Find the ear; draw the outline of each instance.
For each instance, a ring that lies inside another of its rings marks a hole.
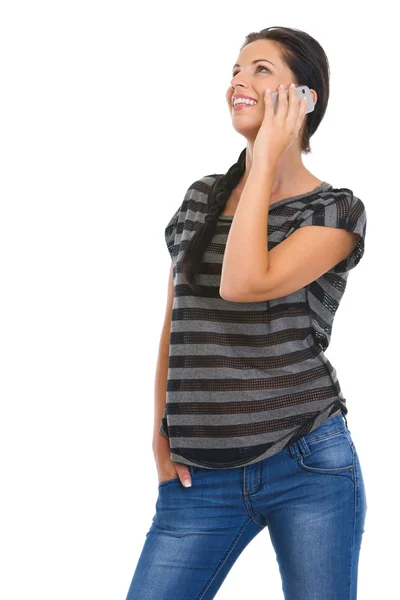
[[[318,96],[315,90],[311,89],[310,90],[314,104],[315,105],[316,105],[318,98]]]

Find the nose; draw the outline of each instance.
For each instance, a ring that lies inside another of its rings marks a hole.
[[[236,73],[236,75],[231,79],[231,86],[234,91],[235,91],[236,86],[240,85],[244,87],[247,87],[248,83],[247,85],[246,79],[243,75],[243,71]]]

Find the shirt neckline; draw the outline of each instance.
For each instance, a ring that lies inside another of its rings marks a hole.
[[[276,207],[280,206],[285,203],[305,197],[320,191],[326,190],[332,187],[332,185],[325,181],[324,181],[312,190],[308,192],[290,197],[284,198],[274,203],[270,206],[270,210],[272,210]],[[231,221],[235,215],[220,215],[217,220],[226,220]]]

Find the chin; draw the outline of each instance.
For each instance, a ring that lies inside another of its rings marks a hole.
[[[255,139],[261,125],[261,122],[253,122],[255,121],[247,122],[241,122],[233,117],[232,120],[232,125],[235,131],[236,131],[248,139],[251,140]]]

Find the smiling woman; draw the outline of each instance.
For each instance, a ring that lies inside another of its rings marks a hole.
[[[206,175],[191,183],[165,227],[165,241],[171,259],[167,316],[159,357],[157,415],[153,445],[159,478],[157,507],[126,599],[213,599],[243,548],[267,526],[279,565],[285,598],[300,600],[356,600],[358,560],[366,512],[366,497],[359,457],[347,426],[348,407],[336,371],[325,354],[330,342],[334,318],[346,288],[348,276],[364,255],[367,217],[364,204],[348,187],[336,187],[309,172],[302,163],[302,153],[310,153],[310,139],[325,115],[329,94],[329,64],[319,42],[302,31],[274,26],[248,35],[237,59],[226,98],[234,128],[248,143],[227,173]],[[290,84],[307,86],[313,103],[310,113]],[[278,90],[278,103],[275,111],[269,90]],[[186,479],[193,485],[184,487]]]

